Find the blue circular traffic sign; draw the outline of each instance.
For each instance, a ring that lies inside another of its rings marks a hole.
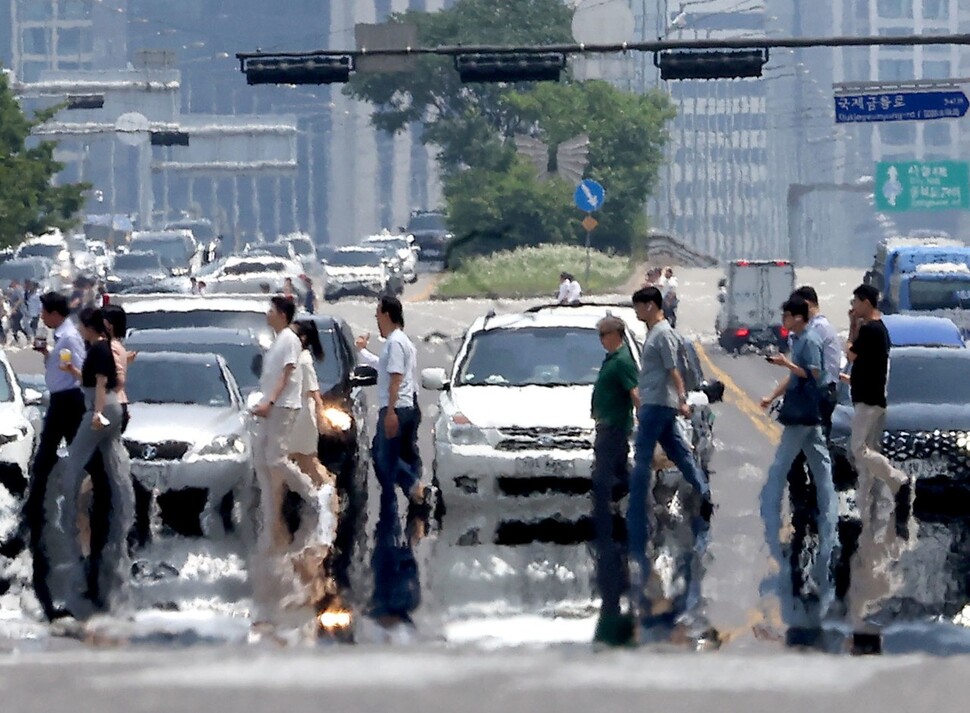
[[[605,191],[602,185],[591,179],[584,179],[577,187],[574,196],[574,200],[577,207],[584,212],[593,212],[597,210],[602,206],[605,199]]]

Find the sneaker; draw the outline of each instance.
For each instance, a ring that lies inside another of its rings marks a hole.
[[[875,633],[871,633],[853,632],[851,642],[850,653],[855,656],[872,655],[880,655],[882,652],[882,639],[881,634]]]

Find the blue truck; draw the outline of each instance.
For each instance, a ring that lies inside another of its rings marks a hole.
[[[896,238],[885,241],[878,246],[873,267],[866,275],[865,282],[880,289],[881,295],[880,309],[887,314],[911,314],[947,317],[954,321],[965,335],[970,335],[970,248],[961,241],[950,238]]]

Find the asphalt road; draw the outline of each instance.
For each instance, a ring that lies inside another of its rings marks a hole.
[[[364,627],[358,646],[247,644],[246,593],[236,545],[189,541],[160,546],[145,559],[170,562],[178,575],[146,577],[140,586],[145,609],[133,623],[105,622],[83,643],[50,635],[47,628],[22,619],[0,618],[0,689],[5,711],[55,710],[85,700],[105,712],[198,709],[205,705],[248,711],[337,709],[410,711],[432,707],[475,711],[624,709],[645,704],[668,710],[810,710],[965,709],[964,659],[970,640],[959,612],[966,602],[963,522],[921,521],[898,585],[943,615],[933,621],[899,612],[886,634],[884,658],[863,660],[790,651],[784,647],[776,604],[758,591],[769,566],[757,500],[780,431],[756,406],[780,375],[754,354],[733,358],[712,344],[717,271],[682,271],[680,329],[699,340],[706,373],[727,383],[725,402],[717,407],[712,485],[716,506],[703,565],[700,611],[721,634],[721,650],[686,660],[673,654],[690,649],[667,642],[630,651],[595,653],[589,644],[594,624],[592,561],[587,545],[529,541],[507,546],[467,538],[477,522],[475,513],[448,512],[440,529],[419,540],[415,548],[422,593],[414,629],[385,646],[373,645],[389,638]],[[449,366],[465,328],[486,310],[515,311],[526,303],[471,300],[436,302],[420,300],[405,304],[406,329],[418,345],[421,366]],[[848,295],[858,279],[857,271],[829,270],[799,275],[815,284],[835,324],[844,327]],[[355,332],[376,332],[372,301],[342,301],[328,308],[348,320]],[[425,416],[419,444],[429,465],[436,395],[424,391],[420,396]],[[32,354],[12,352],[15,368],[33,371],[40,365]],[[151,611],[152,600],[188,603],[183,612]],[[839,651],[843,631],[832,621],[830,651]],[[426,281],[408,290],[419,298]],[[368,528],[377,520],[372,507]]]

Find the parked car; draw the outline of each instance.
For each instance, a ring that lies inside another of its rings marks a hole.
[[[264,348],[258,335],[249,329],[240,329],[213,327],[185,327],[172,329],[148,329],[131,331],[125,341],[126,349],[140,353],[165,351],[190,354],[215,353],[225,359],[243,396],[247,397],[259,388],[259,378],[261,373]]]
[[[29,466],[35,450],[38,420],[38,415],[32,411],[41,404],[41,394],[33,389],[22,388],[16,377],[5,352],[0,349],[0,559],[15,556],[23,544],[14,541],[19,526],[21,510],[29,479]],[[0,576],[0,593],[4,587],[4,579]],[[3,569],[0,565],[0,575]]]
[[[441,367],[422,370],[422,386],[440,391],[438,417],[434,430],[434,473],[446,500],[475,498],[478,503],[493,502],[492,507],[477,507],[478,511],[502,513],[525,496],[548,492],[582,496],[590,492],[594,425],[588,411],[591,394],[604,354],[595,325],[608,312],[605,308],[597,314],[583,313],[567,308],[546,308],[538,312],[479,317],[467,331],[449,374]],[[690,370],[690,401],[696,409],[699,433],[684,433],[697,449],[713,448],[709,402],[721,398],[716,384],[710,387],[711,398],[701,390],[706,386],[695,353],[682,351],[682,369]],[[625,346],[639,365],[639,348],[633,333],[627,330]],[[570,508],[576,513],[588,511],[588,501],[572,501]],[[698,452],[699,462],[705,466],[710,457]],[[688,432],[692,423],[681,418],[680,425]]]
[[[297,261],[269,255],[242,255],[229,257],[220,270],[205,278],[208,293],[260,293],[264,284],[269,285],[270,292],[275,293],[282,290],[285,279],[289,277],[293,282],[295,291],[300,292],[300,284],[299,276],[303,269]]]
[[[115,259],[113,267],[105,280],[107,289],[111,292],[122,292],[138,289],[150,289],[168,279],[170,275],[168,270],[164,265],[160,256],[152,252],[130,252],[118,255]]]
[[[738,351],[746,345],[762,346],[776,346],[784,352],[788,347],[788,330],[781,325],[781,306],[789,297],[795,286],[794,268],[790,262],[785,260],[734,260],[728,264],[726,277],[718,284],[722,290],[718,297],[721,307],[714,323],[719,343],[726,351]]]
[[[962,348],[966,348],[966,343],[959,328],[952,320],[942,317],[906,315],[883,315],[882,320],[889,334],[892,347],[909,346],[928,346]]]
[[[196,274],[203,264],[203,250],[190,230],[178,229],[176,230],[148,231],[137,231],[133,233],[129,245],[129,251],[151,252],[157,254],[165,267],[172,276],[188,277]]]
[[[415,245],[419,248],[418,259],[425,261],[446,261],[448,249],[454,236],[448,229],[444,213],[437,211],[425,211],[420,210],[412,212],[404,232],[414,237]]]
[[[15,254],[16,258],[42,258],[49,261],[48,276],[47,283],[51,285],[53,289],[59,289],[70,284],[74,277],[75,269],[68,243],[59,231],[55,231],[46,235],[29,239],[18,247]]]
[[[399,270],[392,268],[382,249],[370,247],[343,247],[329,253],[324,266],[326,277],[324,296],[329,300],[335,300],[345,296],[379,296],[386,293],[399,294],[403,292],[403,278]]]
[[[269,305],[269,295],[230,295],[220,296],[174,295],[124,295],[109,295],[109,302],[123,306],[127,312],[129,330],[154,329],[170,329],[192,327],[216,327],[251,330],[267,344],[270,337],[265,315]]]
[[[254,481],[248,410],[226,361],[219,355],[159,352],[139,354],[129,367],[126,388],[130,403],[131,422],[124,436],[124,444],[131,459],[131,471],[136,487],[138,509],[136,527],[143,541],[162,523],[151,523],[152,501],[158,500],[162,522],[177,523],[176,529],[191,534],[218,535],[234,527],[247,526]],[[186,507],[178,502],[179,496],[194,495],[201,506],[198,519],[186,517]]]
[[[396,264],[406,282],[413,283],[417,281],[417,258],[418,251],[413,245],[413,237],[403,235],[391,235],[386,230],[383,234],[368,236],[360,243],[364,247],[375,247],[384,251],[384,255],[392,265]]]

